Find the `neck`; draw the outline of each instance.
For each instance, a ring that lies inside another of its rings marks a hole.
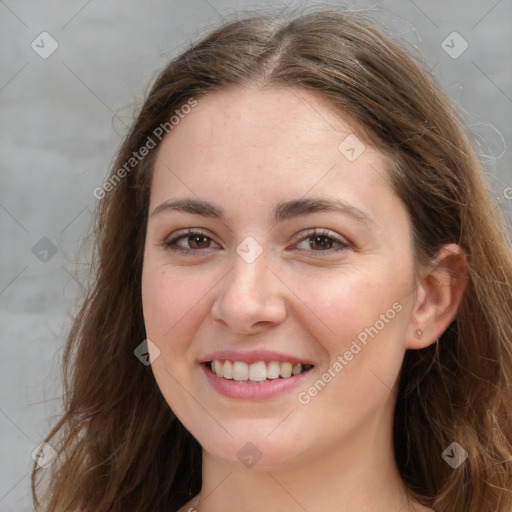
[[[320,452],[304,453],[285,465],[247,468],[234,465],[213,456],[205,450],[203,454],[203,486],[201,492],[202,498],[191,502],[198,512],[219,512],[227,509],[248,512],[258,512],[264,510],[292,510],[314,512],[329,510],[340,512],[387,512],[394,510],[405,512],[422,509],[412,507],[395,462],[390,430],[385,432],[370,426],[352,435],[352,439],[336,449],[330,447]]]

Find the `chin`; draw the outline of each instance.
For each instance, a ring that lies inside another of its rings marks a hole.
[[[211,437],[199,441],[204,450],[213,457],[233,466],[250,469],[254,467],[263,470],[272,470],[283,467],[301,455],[295,440],[292,445],[293,436],[284,436],[276,434],[268,435],[268,430],[264,432],[251,432],[248,428],[243,435],[236,435],[232,438],[227,439],[225,434],[219,438],[212,439]],[[302,447],[304,442],[300,441]]]

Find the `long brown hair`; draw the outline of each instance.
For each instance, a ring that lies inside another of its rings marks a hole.
[[[290,20],[269,16],[256,16],[226,24],[170,62],[157,78],[116,159],[97,210],[95,229],[96,250],[92,268],[92,279],[71,330],[64,355],[64,415],[45,439],[60,453],[57,461],[44,472],[34,464],[32,479],[34,502],[48,512],[176,511],[201,489],[201,447],[175,416],[160,393],[150,368],[141,364],[132,352],[145,338],[141,301],[141,277],[152,168],[160,141],[154,130],[163,125],[171,133],[170,116],[189,102],[221,88],[255,82],[263,86],[292,86],[323,94],[334,110],[350,115],[364,128],[367,139],[391,156],[390,178],[395,190],[408,209],[414,233],[416,262],[431,262],[444,243],[459,243],[467,254],[469,265],[468,284],[456,319],[436,343],[424,350],[407,350],[400,377],[394,424],[394,446],[399,470],[412,495],[424,505],[447,512],[490,512],[512,510],[512,257],[507,230],[482,177],[480,165],[471,146],[471,138],[453,107],[432,76],[364,12],[320,10]],[[454,441],[468,452],[467,461],[453,470],[440,455]],[[129,161],[152,138],[155,147],[140,161]],[[47,475],[42,501],[37,496]]]

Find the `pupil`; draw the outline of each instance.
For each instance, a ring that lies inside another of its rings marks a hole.
[[[332,241],[329,237],[325,236],[317,236],[312,239],[312,244],[311,242],[310,247],[314,249],[313,245],[317,243],[320,247],[329,249],[332,245]]]
[[[192,244],[192,245],[196,245],[201,247],[206,241],[206,237],[205,237],[201,235],[197,235],[192,238],[193,243]]]

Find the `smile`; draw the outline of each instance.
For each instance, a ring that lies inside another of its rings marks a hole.
[[[210,361],[205,361],[201,366],[210,385],[214,390],[228,398],[255,401],[270,399],[276,397],[301,385],[315,367],[310,364],[287,361],[279,361],[273,360],[267,361],[261,360],[250,363],[241,361],[215,359]]]
[[[300,374],[312,368],[312,365],[285,361],[258,361],[251,364],[241,361],[233,361],[227,360],[223,361],[217,360],[206,363],[211,371],[221,378],[250,384],[254,384],[277,379],[286,379]]]

